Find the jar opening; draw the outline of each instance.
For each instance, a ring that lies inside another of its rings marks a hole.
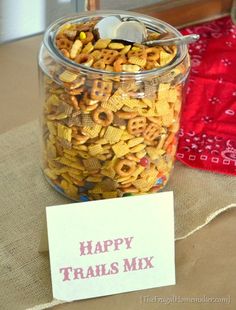
[[[79,14],[71,16],[61,18],[57,20],[52,24],[48,28],[45,33],[44,38],[44,44],[52,57],[59,63],[64,66],[73,70],[79,71],[84,74],[93,73],[100,74],[98,75],[105,74],[111,77],[119,77],[124,80],[131,78],[137,80],[154,76],[163,74],[174,68],[181,63],[187,54],[187,46],[185,45],[178,46],[176,55],[171,62],[166,65],[162,67],[150,70],[142,71],[137,73],[123,72],[111,72],[103,70],[90,67],[87,67],[82,64],[78,64],[62,55],[55,46],[54,41],[56,35],[60,27],[65,24],[72,23],[79,23],[86,22],[94,18],[98,19],[109,16],[114,16],[118,15],[122,18],[138,18],[146,27],[148,31],[152,32],[156,32],[160,33],[167,32],[171,33],[173,36],[178,37],[183,35],[179,31],[170,25],[162,21],[152,17],[137,13],[115,10],[110,11],[100,11],[86,12]]]

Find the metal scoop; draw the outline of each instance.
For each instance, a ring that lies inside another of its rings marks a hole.
[[[138,20],[134,18],[122,18],[119,16],[110,16],[104,18],[96,24],[95,28],[98,34],[99,38],[106,39],[110,39],[118,41],[122,41],[128,43],[138,43],[149,46],[166,45],[174,45],[189,44],[194,42],[199,39],[199,35],[195,34],[188,35],[184,36],[174,37],[169,37],[172,35],[169,33],[163,33],[160,35],[160,39],[154,40],[147,40],[148,35],[147,30],[144,24]]]

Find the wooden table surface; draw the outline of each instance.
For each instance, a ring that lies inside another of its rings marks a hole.
[[[146,309],[165,309],[168,298],[161,303],[150,298],[145,300],[144,296],[170,298],[174,297],[176,301],[168,306],[168,309],[179,309],[183,310],[200,309],[209,310],[236,309],[236,221],[236,210],[232,209],[222,214],[205,227],[195,233],[186,239],[182,240],[176,242],[176,272],[177,284],[174,286],[121,294],[60,305],[53,308],[57,310],[84,309],[88,310],[93,309],[105,310],[110,309],[116,310],[121,309],[133,310]],[[38,97],[37,55],[42,36],[36,36],[31,38],[26,39],[0,46],[0,133],[2,133],[39,117],[40,113],[40,105]],[[219,302],[215,303],[205,302],[184,302],[180,298],[203,297],[205,296],[205,300],[210,297],[221,297],[230,298],[229,304]]]

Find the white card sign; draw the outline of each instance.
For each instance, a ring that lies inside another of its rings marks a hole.
[[[53,293],[53,297],[60,300],[69,301],[89,298],[175,284],[174,226],[173,193],[169,192],[155,194],[127,197],[48,207],[46,209],[48,236]]]

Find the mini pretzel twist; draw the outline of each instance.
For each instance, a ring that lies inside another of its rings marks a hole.
[[[128,63],[127,62],[127,60],[125,56],[123,55],[118,58],[116,60],[113,65],[114,67],[114,71],[117,72],[121,72],[122,70],[122,64]]]
[[[136,165],[135,162],[127,159],[121,159],[115,166],[115,170],[119,176],[124,177],[132,175],[132,174],[135,170]]]
[[[160,50],[161,52],[160,48],[154,47],[149,47],[151,48],[147,48],[146,51],[147,55],[147,59],[153,61],[157,61],[160,57]]]
[[[155,123],[150,123],[146,128],[143,133],[143,136],[145,140],[152,141],[159,137],[160,133],[160,129],[161,129],[159,125]]]
[[[110,96],[112,89],[112,83],[111,81],[107,81],[107,82],[99,80],[95,80],[93,84],[93,86],[91,92],[91,97],[92,99],[102,101],[106,101]]]
[[[63,38],[56,39],[56,43],[57,47],[61,50],[63,49],[64,50],[70,51],[71,48],[73,44],[73,42],[68,39],[64,37],[65,38],[61,37]]]
[[[141,116],[139,116],[129,120],[128,123],[127,129],[129,133],[134,135],[136,136],[142,134],[146,127],[146,118]]]
[[[101,51],[101,57],[100,59],[104,61],[105,64],[112,64],[115,60],[119,54],[119,52],[115,50],[103,49]]]
[[[100,60],[96,61],[93,65],[93,67],[97,69],[104,70],[106,66],[105,62],[103,60]]]
[[[90,67],[93,63],[94,60],[92,56],[88,54],[79,54],[75,59],[75,60],[78,64],[82,64],[83,65],[88,66]]]

